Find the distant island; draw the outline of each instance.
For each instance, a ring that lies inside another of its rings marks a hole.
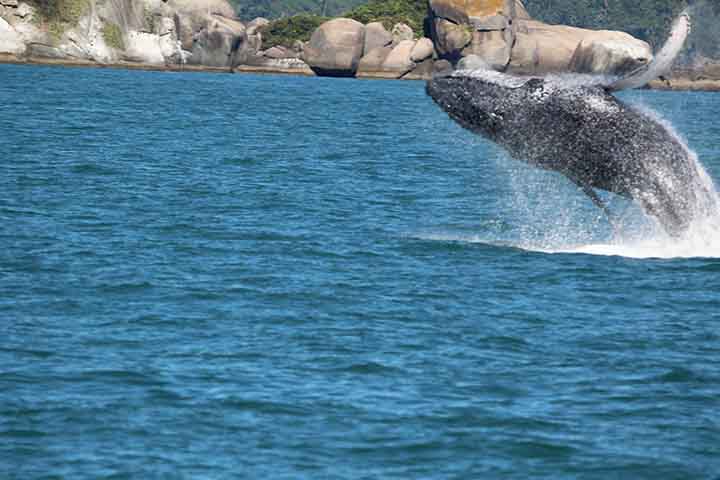
[[[621,75],[647,63],[664,39],[672,19],[685,5],[683,0],[639,0],[631,6],[617,0],[590,1],[560,0],[468,0],[325,0],[264,0],[231,2],[223,0],[0,0],[0,62],[110,66],[151,69],[281,73],[368,78],[427,79],[435,71],[475,65],[510,73],[539,75],[566,71],[584,73]],[[655,88],[720,89],[720,3],[702,0],[694,7],[695,32],[673,74],[650,85]]]

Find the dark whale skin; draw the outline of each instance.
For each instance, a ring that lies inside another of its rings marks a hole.
[[[697,169],[687,150],[671,132],[657,120],[617,99],[601,85],[563,85],[562,81],[537,78],[523,80],[499,74],[490,78],[457,75],[435,77],[426,84],[427,94],[460,125],[502,146],[512,157],[540,168],[560,172],[589,193],[589,189],[600,189],[636,200],[648,214],[654,216],[668,233],[676,236],[686,229],[696,213],[698,202],[696,191],[701,185]]]

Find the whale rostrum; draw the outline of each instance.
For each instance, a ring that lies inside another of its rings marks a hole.
[[[683,144],[661,121],[642,111],[621,101],[610,93],[619,89],[639,87],[668,70],[690,30],[689,14],[684,11],[677,20],[666,44],[645,69],[618,80],[577,75],[551,76],[540,78],[516,77],[488,70],[462,71],[436,76],[428,82],[426,89],[435,102],[462,126],[502,146],[513,157],[540,168],[559,172],[576,184],[600,207],[608,210],[594,189],[605,190],[637,201],[646,213],[656,218],[668,233],[678,236],[696,216],[704,194],[696,164]]]

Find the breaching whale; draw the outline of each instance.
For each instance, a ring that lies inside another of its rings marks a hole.
[[[682,142],[659,120],[635,107],[626,104],[611,94],[616,90],[640,87],[668,70],[679,52],[690,30],[690,19],[686,10],[675,22],[668,41],[650,64],[624,78],[614,79],[585,76],[547,76],[542,78],[518,77],[488,70],[460,71],[433,77],[427,84],[426,91],[440,107],[462,126],[491,140],[506,149],[511,156],[537,167],[561,173],[573,182],[610,216],[607,207],[594,189],[605,190],[637,201],[646,213],[656,218],[665,230],[672,235],[678,235],[687,228],[703,202],[703,187],[697,165]]]

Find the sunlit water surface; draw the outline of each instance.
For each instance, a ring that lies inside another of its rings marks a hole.
[[[511,160],[493,146],[455,125],[425,96],[422,82],[363,81],[269,76],[185,74],[0,65],[0,150],[3,154],[0,197],[0,479],[57,478],[581,478],[716,479],[720,468],[720,239],[711,223],[681,241],[663,238],[634,205],[612,198],[611,205],[623,228],[613,231],[599,212],[563,178]],[[714,180],[720,178],[720,94],[632,92],[621,97],[658,112],[684,137]]]

